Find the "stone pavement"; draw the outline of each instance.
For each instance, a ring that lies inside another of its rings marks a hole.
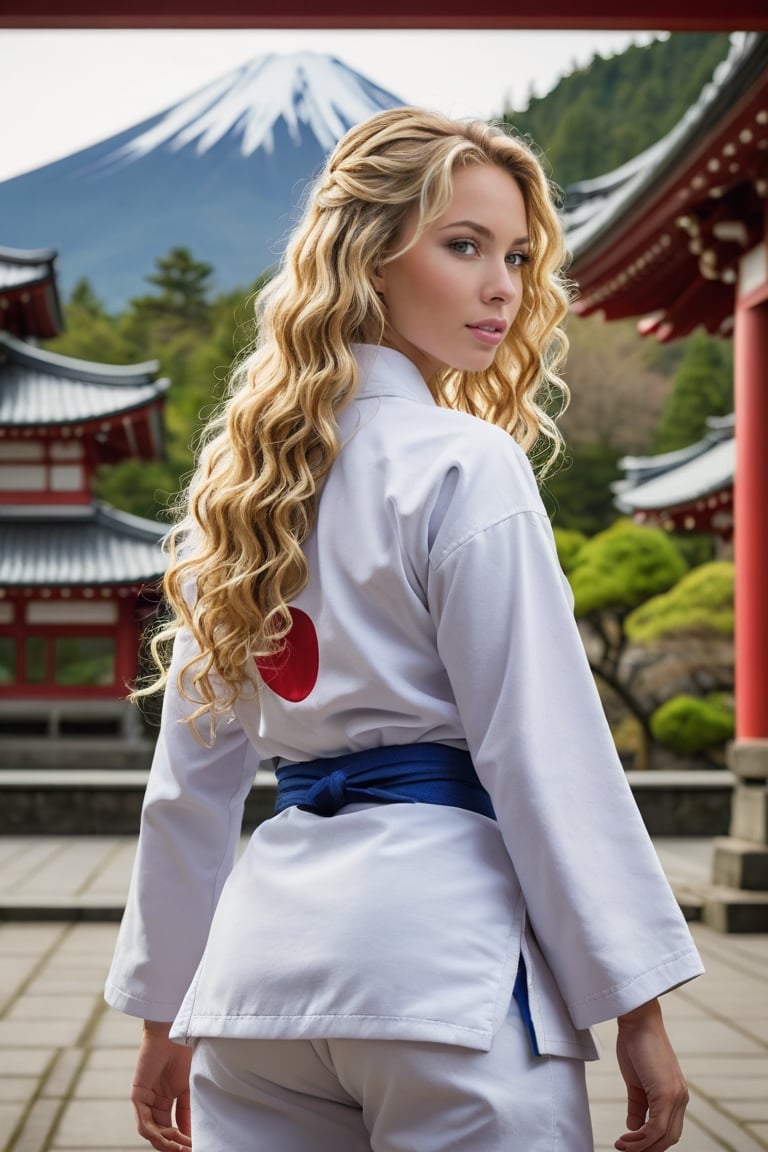
[[[43,838],[6,838],[0,840],[0,1152],[136,1152],[149,1147],[137,1138],[127,1098],[140,1024],[105,1007],[100,994],[113,947],[135,844],[133,837]],[[680,1152],[765,1152],[768,1148],[768,935],[720,936],[701,924],[692,925],[708,974],[665,997],[665,1016],[689,1082],[691,1101]],[[602,1061],[587,1066],[597,1151],[606,1152],[623,1129],[623,1091],[612,1050],[615,1025],[609,1023],[597,1029],[606,1050]],[[711,854],[710,841],[672,840],[655,842],[670,880],[683,884],[706,878]]]

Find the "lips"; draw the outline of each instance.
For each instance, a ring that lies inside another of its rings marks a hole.
[[[502,334],[505,332],[507,325],[503,320],[493,319],[483,320],[474,324],[468,325],[471,329],[484,331],[493,333]]]
[[[504,321],[495,319],[488,320],[483,320],[474,324],[467,325],[468,330],[472,332],[480,342],[493,346],[498,345],[502,340],[508,327]]]

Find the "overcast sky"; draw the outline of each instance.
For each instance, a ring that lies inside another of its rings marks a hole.
[[[428,106],[456,116],[500,114],[506,103],[524,107],[530,93],[545,95],[562,76],[587,63],[596,54],[607,56],[624,50],[630,43],[647,43],[655,33],[491,30],[406,31],[136,30],[0,30],[0,107],[5,109],[0,137],[0,179],[5,179],[87,147],[166,108],[218,76],[263,53],[311,50],[333,54],[406,102]]]

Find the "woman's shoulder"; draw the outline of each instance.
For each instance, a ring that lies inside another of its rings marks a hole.
[[[533,498],[538,506],[539,492],[533,468],[524,450],[507,431],[483,419],[450,409],[437,409],[442,426],[440,438],[442,444],[444,465],[458,469],[465,483],[486,492],[489,498],[500,497],[507,502],[510,497]]]
[[[430,483],[429,549],[432,563],[437,564],[461,543],[478,538],[489,529],[519,515],[533,515],[536,519],[547,518],[535,476],[525,452],[506,431],[481,419],[442,408],[435,416],[436,435],[432,443],[428,467]]]

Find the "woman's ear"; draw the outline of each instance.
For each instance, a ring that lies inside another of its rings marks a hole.
[[[385,280],[380,265],[375,265],[371,273],[371,284],[376,294],[383,299],[384,281]]]

